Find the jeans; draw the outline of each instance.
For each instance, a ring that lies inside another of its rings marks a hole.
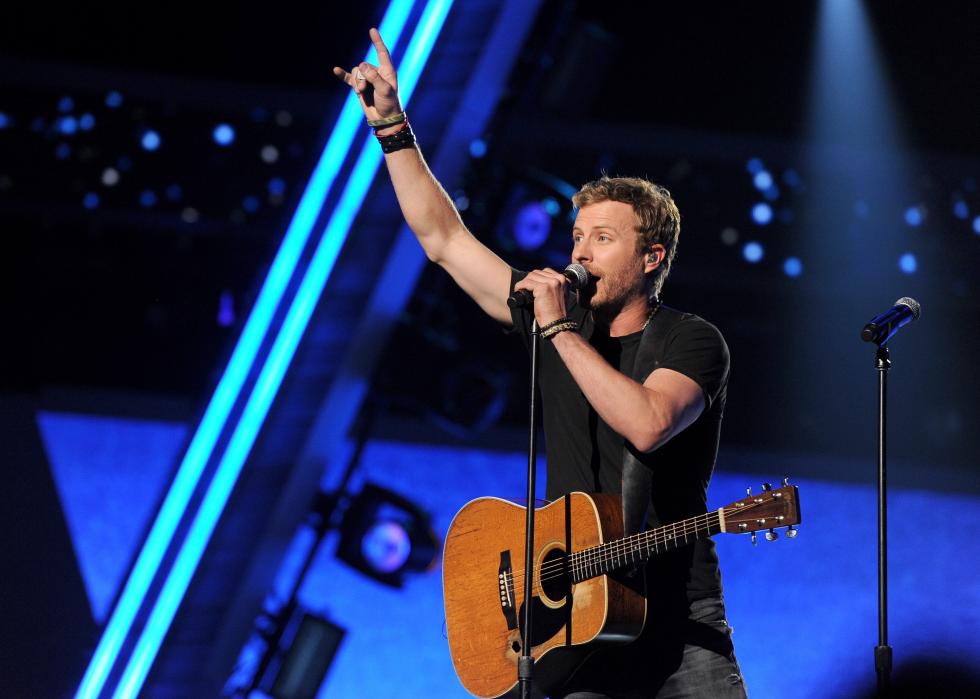
[[[602,651],[602,655],[563,692],[553,695],[554,699],[747,699],[747,694],[731,641],[731,628],[726,621],[723,601],[718,597],[691,602],[688,618],[679,623],[653,629],[638,641],[617,651]]]

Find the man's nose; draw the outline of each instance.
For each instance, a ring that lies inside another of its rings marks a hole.
[[[583,241],[578,243],[573,247],[572,256],[573,261],[578,262],[586,261],[591,259],[591,253],[588,244]]]

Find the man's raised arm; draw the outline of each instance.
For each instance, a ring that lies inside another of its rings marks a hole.
[[[385,154],[385,160],[403,216],[422,246],[428,258],[443,267],[463,290],[489,315],[506,326],[511,324],[511,314],[506,302],[510,289],[510,267],[468,231],[449,197],[428,168],[418,148],[414,145]],[[371,28],[370,36],[379,56],[378,67],[363,62],[348,72],[336,66],[332,72],[355,90],[368,121],[395,120],[403,112],[397,90],[397,74],[387,49],[377,29]],[[376,127],[376,134],[380,137],[403,133],[408,125],[400,123]]]

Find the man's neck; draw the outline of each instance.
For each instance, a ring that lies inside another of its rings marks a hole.
[[[609,337],[622,337],[639,331],[643,329],[649,317],[650,306],[645,295],[635,297],[624,306],[610,318],[601,313],[594,314],[597,323],[607,326]]]

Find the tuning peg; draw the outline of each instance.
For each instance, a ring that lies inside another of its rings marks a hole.
[[[763,482],[762,487],[764,491],[771,491],[773,486],[769,483],[764,483]]]
[[[784,477],[782,480],[782,485],[784,486],[788,486],[789,484],[789,477]]]
[[[755,531],[754,530],[751,534],[751,541],[753,546],[757,546],[757,536]]]
[[[770,529],[765,535],[766,541],[773,541],[778,539],[778,533],[774,529]]]
[[[795,526],[791,525],[787,528],[786,534],[787,538],[794,538],[798,535],[798,530],[793,527]]]

